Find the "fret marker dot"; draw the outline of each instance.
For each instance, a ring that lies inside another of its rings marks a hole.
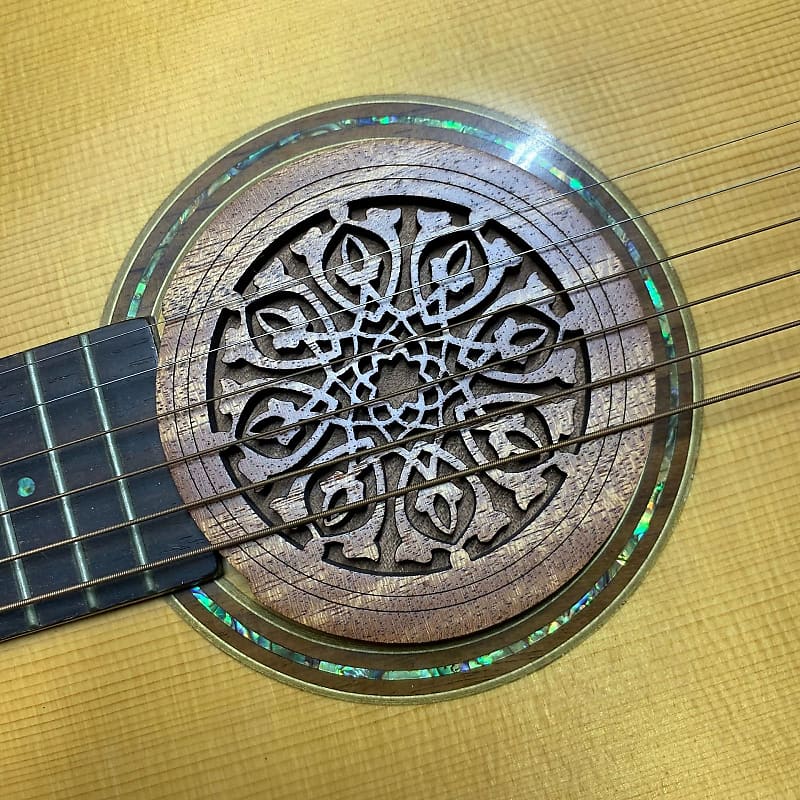
[[[21,497],[30,497],[35,491],[36,486],[34,480],[29,477],[23,477],[18,480],[17,489],[17,494]]]

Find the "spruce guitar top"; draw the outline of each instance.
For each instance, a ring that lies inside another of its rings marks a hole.
[[[191,796],[204,788],[246,796],[460,794],[467,786],[493,796],[707,796],[741,790],[745,767],[773,797],[788,792],[791,739],[773,733],[792,723],[787,678],[796,648],[786,595],[795,549],[791,410],[797,398],[795,110],[778,102],[791,84],[791,8],[693,10],[682,24],[661,10],[576,10],[567,27],[548,9],[537,22],[503,7],[494,22],[466,5],[446,21],[422,15],[399,41],[400,10],[385,7],[387,29],[354,7],[347,41],[372,37],[371,54],[341,50],[319,11],[315,32],[300,33],[298,9],[279,22],[325,70],[282,85],[295,57],[269,35],[273,63],[256,54],[255,28],[228,8],[242,51],[215,59],[230,89],[205,98],[206,119],[170,116],[177,90],[135,43],[156,41],[137,10],[107,17],[125,59],[102,61],[107,31],[91,44],[78,14],[60,21],[67,46],[22,56],[19,43],[56,36],[48,21],[10,23],[10,143],[32,143],[8,160],[6,313],[27,322],[4,339],[1,406],[0,627],[7,691],[2,778],[10,796]],[[222,17],[214,13],[188,27],[166,19],[159,32],[171,53],[212,41]],[[652,562],[652,574],[607,626],[551,664],[613,609]],[[52,157],[30,132],[49,112],[35,98],[45,98],[64,124],[49,126]],[[122,64],[151,94],[148,114],[119,81]],[[146,226],[145,220],[180,177],[221,147],[225,149],[182,184]],[[445,64],[444,51],[476,74],[469,91]],[[273,81],[240,80],[244,64],[266,67]],[[147,150],[110,162],[114,139]],[[439,696],[453,702],[397,708],[395,701]],[[123,263],[98,328],[98,311],[114,277],[109,260]],[[287,115],[229,147],[224,142],[280,114]],[[380,698],[380,706],[343,704],[330,696]],[[430,92],[453,100],[418,100],[395,92]],[[167,592],[172,598],[94,614]],[[151,121],[172,133],[160,151]],[[694,758],[708,763],[689,774],[675,766]],[[495,33],[471,46],[477,30]]]

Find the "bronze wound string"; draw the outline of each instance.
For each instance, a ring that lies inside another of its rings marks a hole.
[[[800,371],[795,371],[698,400],[598,431],[499,459],[465,470],[434,478],[312,514],[253,533],[231,538],[222,545],[210,544],[141,565],[5,604],[0,607],[0,613],[5,613],[37,603],[123,579],[207,553],[220,552],[237,545],[261,539],[273,533],[322,520],[336,513],[342,513],[363,508],[375,503],[445,483],[490,469],[496,469],[533,458],[569,445],[582,444],[602,437],[627,431],[684,413],[704,408],[775,387],[800,379]],[[101,529],[64,542],[72,544],[102,533],[109,529]],[[130,521],[121,527],[136,524],[161,515],[157,514]],[[16,555],[13,559],[25,559],[27,552]],[[171,513],[177,509],[170,509],[167,513]]]

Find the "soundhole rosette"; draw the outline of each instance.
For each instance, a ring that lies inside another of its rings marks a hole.
[[[277,533],[224,551],[230,566],[217,582],[176,596],[175,605],[219,645],[260,669],[304,685],[353,696],[411,697],[441,694],[487,685],[545,663],[583,632],[634,583],[662,539],[686,485],[698,425],[690,414],[572,445],[568,441],[693,400],[699,383],[691,362],[644,370],[689,350],[687,319],[668,310],[679,302],[680,290],[650,233],[614,188],[549,136],[475,109],[406,101],[364,101],[313,111],[258,133],[223,155],[180,190],[133,248],[110,317],[158,312],[165,320],[158,387],[163,442],[185,501],[240,489],[241,493],[197,510],[194,519],[215,545],[271,526]],[[567,441],[530,462],[480,469],[500,457]],[[469,475],[420,491],[414,484],[467,471]],[[289,521],[316,511],[332,511],[309,525],[285,527]],[[352,500],[363,506],[342,514],[336,507]]]

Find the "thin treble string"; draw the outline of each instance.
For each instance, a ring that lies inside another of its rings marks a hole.
[[[627,223],[634,222],[730,192],[799,171],[800,165],[794,165],[744,181],[681,200],[649,211],[636,214],[553,242],[549,242],[539,247],[531,247],[493,261],[488,261],[465,269],[456,276],[450,276],[441,281],[432,280],[399,290],[390,295],[380,298],[380,301],[393,300],[398,297],[430,286],[445,285],[457,277],[481,270],[502,267],[520,256],[535,255],[570,245]],[[306,318],[299,322],[250,337],[249,342],[306,327],[315,322],[325,322],[340,314],[350,313],[365,309],[377,301],[369,300],[364,302],[341,308],[330,313]],[[220,345],[195,356],[189,355],[145,371],[170,368],[196,360],[204,359],[213,354],[238,346],[242,343],[235,342],[229,345]],[[277,291],[281,287],[271,287],[266,293],[245,298],[244,306],[262,299]],[[587,284],[582,281],[576,287],[570,287],[569,292],[581,288]],[[315,276],[309,275],[297,281],[295,286]],[[331,267],[322,274],[334,271],[339,267]]]
[[[687,155],[667,159],[650,166],[636,169],[623,173],[615,178],[601,180],[548,197],[541,197],[500,214],[460,226],[454,226],[446,231],[448,235],[476,231],[491,221],[500,221],[535,210],[538,210],[572,195],[663,166],[677,161],[681,158],[687,158],[751,138],[762,132],[706,148]],[[240,305],[229,305],[225,303],[207,306],[171,316],[166,316],[162,319],[166,325],[183,321],[191,317],[222,309],[240,310],[250,303],[261,298],[257,293],[244,299]],[[407,244],[377,252],[351,261],[351,265],[364,264],[367,259],[400,253],[404,250],[436,241],[443,234],[439,233],[428,238],[423,238]],[[202,245],[203,249],[222,245],[222,249],[208,260],[194,265],[193,270],[206,267],[215,262],[232,240],[232,238]],[[268,294],[293,288],[299,285],[305,285],[305,281],[311,276],[302,276],[283,283],[279,283],[269,289]],[[679,202],[676,206],[653,210],[640,216],[648,216],[687,203],[713,196],[716,192],[712,192],[707,195],[702,195]],[[336,275],[339,266],[332,266],[320,271],[320,276]],[[800,123],[799,119],[767,129],[764,133],[773,131]],[[627,219],[621,219],[615,224],[623,224],[640,219],[639,215]],[[586,236],[606,229],[612,226],[605,226],[582,234]],[[779,176],[782,171],[756,179],[761,180]],[[567,242],[559,241],[554,243],[549,243],[546,247],[556,246]],[[749,184],[745,182],[728,188],[740,188]],[[390,175],[386,179],[402,178],[402,175]],[[788,168],[789,173],[796,168]],[[258,235],[257,231],[251,239]]]
[[[678,155],[665,158],[656,162],[620,173],[615,176],[596,181],[549,197],[541,197],[528,206],[489,218],[480,223],[470,223],[460,227],[456,226],[452,232],[466,232],[478,228],[492,220],[500,220],[532,210],[536,210],[563,199],[591,189],[607,185],[626,178],[641,174],[763,136],[771,134],[798,124],[800,119],[794,119],[774,126],[745,134]],[[51,359],[79,351],[80,346],[46,356],[31,362],[35,365]],[[215,307],[204,307],[203,309],[190,311],[183,316],[170,317],[167,322],[179,321],[201,313],[206,313]],[[201,247],[210,247],[222,244],[224,248],[230,243],[231,239],[211,241]],[[126,330],[104,339],[103,343],[131,334],[135,331]],[[25,367],[25,365],[18,365],[0,371],[0,377],[5,374]],[[393,250],[389,249],[370,255],[374,257],[391,254]],[[361,258],[350,262],[355,265],[362,263],[367,259]],[[420,240],[423,244],[435,241],[434,237],[427,240]],[[280,285],[279,290],[292,285]],[[100,343],[89,342],[90,347]],[[244,305],[256,298],[249,298]],[[401,246],[401,250],[412,245]],[[295,284],[303,279],[296,279]],[[218,306],[219,310],[225,306]]]
[[[636,221],[729,192],[792,173],[800,170],[800,164],[734,184],[625,218],[555,242],[550,242],[540,247],[526,249],[492,262],[481,263],[462,271],[458,277],[481,269],[491,269],[509,262],[522,255],[537,254],[579,241],[627,223]],[[146,374],[196,360],[208,358],[211,354],[241,345],[241,341],[228,345],[222,345],[194,356],[190,355],[166,364],[162,364],[73,392],[0,415],[0,420],[55,402],[68,399]],[[364,309],[376,301],[370,301],[339,309],[329,314],[310,317],[301,322],[251,337],[250,341],[307,326],[316,321],[326,321],[337,315]],[[433,280],[400,290],[382,300],[392,299],[427,286],[445,284],[455,277],[449,277],[441,281]],[[246,302],[251,303],[260,298],[251,296]],[[275,290],[271,288],[267,294],[271,294]]]
[[[86,442],[110,434],[118,433],[149,422],[156,422],[210,403],[233,397],[252,388],[246,386],[241,388],[190,403],[185,407],[157,414],[91,434],[1,462],[0,468]],[[718,247],[726,245],[800,221],[800,217],[795,217],[701,245],[642,265],[624,269],[612,275],[583,282],[575,288],[582,290],[621,278],[626,275],[648,269],[668,261],[673,261]],[[630,322],[634,324],[717,299],[793,277],[798,273],[796,269],[784,273],[654,313]],[[486,319],[498,313],[532,305],[534,301],[521,301],[500,307],[490,312],[460,321],[458,325],[465,325]],[[374,351],[388,350],[429,337],[434,332],[425,332],[376,347]],[[292,374],[294,378],[350,360],[350,356],[343,356],[324,365],[316,364],[297,371]],[[541,305],[560,296],[564,292],[552,292],[536,298],[535,304]],[[279,377],[262,382],[261,389],[282,384],[287,377]],[[78,487],[72,491],[79,491],[116,480],[112,479],[87,487]],[[169,466],[171,461],[141,469],[147,471],[163,466]],[[620,326],[613,326],[593,333],[614,332]],[[449,323],[436,330],[437,335],[451,329]],[[548,345],[541,350],[553,349],[554,345]],[[122,477],[128,477],[139,473],[135,472]],[[494,364],[501,363],[508,359],[502,359]],[[579,340],[573,337],[572,342]]]
[[[532,355],[539,355],[570,347],[580,342],[626,330],[652,320],[758,288],[800,275],[800,268],[781,274],[689,301],[612,326],[581,334],[562,341],[539,347],[535,345],[519,353],[432,380],[424,384],[426,388],[465,378]],[[223,444],[206,448],[155,464],[139,468],[130,472],[112,476],[87,485],[75,487],[55,495],[35,499],[10,509],[0,510],[0,517],[104,486],[126,480],[164,467],[168,468],[221,452],[227,448],[263,438],[262,433],[253,433]],[[387,401],[405,394],[417,387],[402,387],[386,394],[347,406],[340,407],[269,430],[271,437],[305,428],[309,424],[316,423],[368,407],[383,404]],[[26,460],[67,445],[57,446],[0,463],[0,469],[17,461]],[[768,330],[775,333],[797,327],[796,321]],[[596,387],[594,383],[588,383],[572,387],[571,391],[588,390]],[[739,338],[744,342],[761,337],[760,333]],[[175,416],[171,411],[159,416],[166,417]],[[615,377],[621,379],[628,376],[621,374]],[[547,402],[552,401],[553,395],[548,395]],[[258,389],[263,392],[267,382]],[[144,423],[140,422],[128,424],[132,426]],[[97,435],[83,437],[89,440]]]
[[[314,512],[286,523],[267,527],[259,531],[232,537],[222,544],[207,544],[144,564],[1,605],[1,614],[72,593],[117,581],[213,552],[222,552],[227,549],[261,539],[266,536],[323,520],[335,514],[347,513],[365,508],[375,503],[397,498],[414,491],[420,491],[493,469],[498,469],[555,451],[566,446],[579,445],[607,436],[619,434],[678,415],[724,402],[791,382],[800,379],[799,370],[691,402],[587,434],[542,447],[496,459],[480,465],[391,490],[327,510]]]
[[[630,169],[615,176],[593,181],[575,188],[546,197],[542,195],[520,207],[495,216],[454,228],[453,233],[474,230],[491,221],[501,221],[517,214],[539,209],[579,193],[610,184],[657,169],[702,155],[791,127],[800,123],[800,119],[794,119],[767,128],[745,134],[678,155],[665,158],[647,165]],[[221,245],[225,247],[231,242],[230,238],[210,240],[202,244],[196,244],[197,250],[208,250]],[[203,311],[190,311],[185,315],[163,319],[168,323],[185,319]],[[374,257],[392,254],[391,249],[375,252]],[[416,243],[427,244],[436,240],[437,236],[426,239],[421,239]],[[276,289],[291,288],[291,284],[276,285]],[[509,163],[528,171],[516,161],[512,160]],[[363,263],[364,259],[357,259],[350,263]],[[214,310],[214,307],[208,307],[204,310]]]
[[[235,487],[218,493],[90,531],[0,558],[0,565],[91,539],[168,516],[172,514],[195,509],[261,489],[280,481],[294,479],[356,459],[360,461],[429,437],[437,438],[446,434],[480,426],[488,420],[547,404],[577,393],[605,387],[620,381],[642,376],[679,363],[743,344],[800,326],[800,319],[701,348],[651,364],[547,395],[513,403],[478,416],[441,425],[433,430],[423,431],[353,453],[346,453],[331,459],[280,473],[244,486]],[[582,443],[605,435],[610,431],[617,432],[613,426],[600,431],[559,442],[530,451],[526,457],[539,453],[550,452],[573,443]],[[273,530],[283,530],[350,510],[350,504],[333,508],[312,517],[305,517],[274,527]],[[491,469],[508,462],[502,458],[459,473],[450,473],[445,481]],[[400,495],[396,492],[373,495],[368,502],[377,502]],[[678,411],[672,410],[665,413],[667,417]]]

